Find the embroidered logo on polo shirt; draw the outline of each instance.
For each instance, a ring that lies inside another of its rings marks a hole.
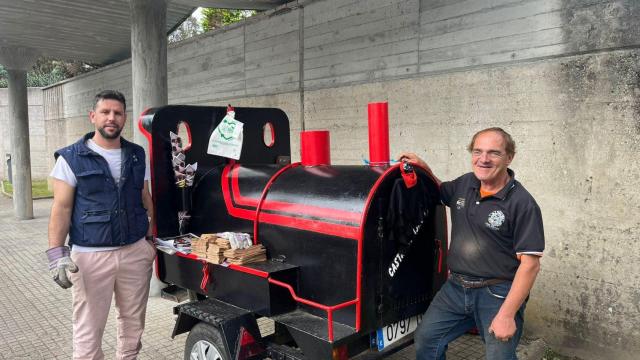
[[[456,202],[456,208],[459,210],[463,208],[464,208],[465,204],[465,198],[458,198]]]
[[[495,210],[490,213],[488,217],[487,222],[484,224],[488,227],[493,230],[499,230],[501,225],[503,224],[505,220],[505,216],[503,212],[499,210]]]

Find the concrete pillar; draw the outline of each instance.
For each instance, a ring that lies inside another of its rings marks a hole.
[[[28,108],[28,97],[26,79],[27,70],[34,64],[38,56],[34,49],[0,47],[0,62],[6,68],[8,75],[9,104],[8,102],[11,152],[13,172],[13,196],[14,214],[17,219],[25,220],[33,218],[33,207],[30,150]]]
[[[137,124],[138,117],[145,108],[166,105],[168,101],[167,68],[167,45],[166,22],[167,0],[130,0],[131,16],[132,79],[133,100],[132,115],[134,142],[144,147],[148,165],[149,159],[148,142],[138,129]],[[150,289],[150,296],[160,296],[161,290],[165,285],[153,275],[151,280]]]
[[[137,121],[140,114],[146,108],[166,105],[168,101],[167,78],[167,45],[166,22],[167,0],[130,0],[131,16],[132,77],[133,103],[131,120],[134,124],[134,141],[147,149],[147,141],[138,130]]]
[[[19,219],[33,219],[33,213],[32,188],[29,131],[28,106],[26,78],[26,70],[22,70],[8,69],[9,105],[8,107],[9,111],[10,137],[13,173],[13,195],[14,215]]]

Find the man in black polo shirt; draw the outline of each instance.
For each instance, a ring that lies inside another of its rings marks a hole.
[[[488,128],[475,134],[468,148],[472,156],[473,172],[461,176],[453,181],[441,183],[441,202],[450,208],[452,221],[452,236],[448,256],[448,262],[451,275],[432,302],[415,334],[417,359],[444,359],[448,344],[472,328],[477,327],[485,344],[487,359],[516,359],[516,350],[523,328],[525,304],[540,267],[540,258],[544,249],[544,238],[541,212],[534,199],[514,177],[514,172],[508,168],[515,154],[515,143],[509,134],[500,128]],[[403,153],[400,157],[431,171],[427,164],[413,153]]]

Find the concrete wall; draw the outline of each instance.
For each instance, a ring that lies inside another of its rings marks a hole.
[[[29,88],[27,93],[29,109],[28,107],[30,143],[31,155],[32,178],[37,179],[45,179],[50,169],[46,161],[45,126],[43,115],[43,91],[39,88]],[[12,153],[11,137],[9,133],[8,104],[8,89],[0,89],[0,129],[2,129],[2,134],[0,137],[0,162],[0,179],[8,179],[7,168],[5,154]]]
[[[470,169],[470,160],[465,148],[475,130],[491,126],[500,126],[508,130],[517,141],[518,153],[512,165],[517,177],[536,198],[543,212],[547,247],[542,263],[543,268],[526,310],[528,335],[541,336],[556,349],[586,359],[635,359],[640,348],[638,324],[639,284],[636,267],[640,260],[640,220],[639,166],[640,134],[638,72],[640,68],[640,51],[616,51],[607,54],[586,55],[428,76],[419,78],[306,92],[305,99],[322,111],[308,111],[305,118],[309,127],[329,127],[332,132],[332,143],[338,143],[346,158],[355,162],[366,155],[366,129],[362,122],[367,101],[377,99],[390,101],[391,150],[394,155],[404,150],[418,151],[442,179],[450,179]]]
[[[541,336],[558,350],[585,358],[633,359],[640,350],[640,284],[634,264],[640,263],[640,164],[640,74],[640,3],[634,0],[321,0],[296,2],[238,24],[170,47],[168,61],[170,103],[281,107],[291,118],[293,158],[298,158],[298,129],[330,129],[333,163],[356,164],[367,158],[366,103],[374,101],[390,101],[391,155],[410,149],[425,157],[439,176],[448,180],[471,169],[465,148],[473,132],[488,126],[502,126],[514,135],[519,147],[513,167],[518,178],[537,199],[543,212],[547,245],[541,273],[527,308],[527,330],[531,336]],[[47,145],[49,151],[91,129],[86,116],[94,93],[110,87],[130,95],[130,62],[123,62],[45,90],[45,118],[54,138]]]
[[[133,125],[131,109],[132,102],[131,64],[129,60],[102,68],[89,74],[78,77],[44,89],[44,99],[43,108],[45,125],[47,129],[47,163],[50,169],[54,164],[53,151],[76,141],[87,132],[93,131],[94,128],[89,119],[89,112],[93,107],[93,96],[102,90],[113,89],[121,91],[127,100],[127,122],[123,131],[124,136],[129,139],[133,139]]]

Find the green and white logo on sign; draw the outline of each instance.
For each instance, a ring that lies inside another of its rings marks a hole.
[[[228,141],[234,138],[236,125],[236,121],[235,120],[229,121],[227,117],[225,117],[219,126],[220,136],[223,139]]]

